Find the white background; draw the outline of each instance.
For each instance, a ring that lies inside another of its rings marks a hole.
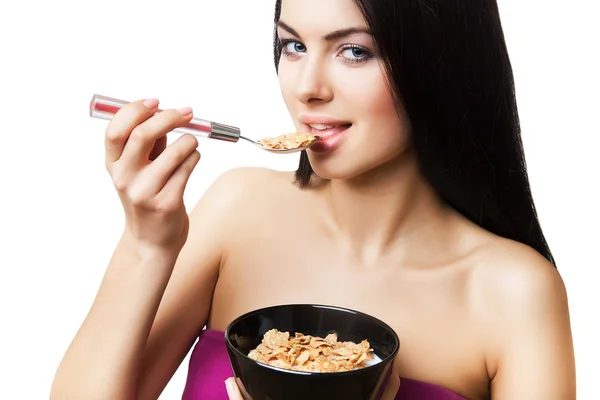
[[[103,164],[103,134],[106,122],[88,117],[88,105],[92,94],[97,93],[129,100],[157,96],[164,107],[192,106],[197,116],[240,127],[252,138],[290,131],[294,129],[281,99],[272,60],[271,40],[274,0],[184,1],[155,2],[106,0],[102,2],[56,0],[5,2],[0,6],[0,319],[0,399],[46,399],[56,366],[90,306],[123,225],[123,213]],[[592,0],[549,1],[498,0],[516,79],[524,142],[532,186],[541,221],[569,293],[578,372],[579,399],[597,399],[598,320],[600,299],[598,248],[600,218],[598,150],[599,64],[595,59],[600,37]],[[203,157],[188,186],[185,203],[191,207],[221,172],[239,165],[258,165],[283,170],[295,169],[297,156],[266,155],[244,143],[234,144],[203,140],[200,146]],[[163,394],[163,399],[180,399],[187,366],[187,359]]]

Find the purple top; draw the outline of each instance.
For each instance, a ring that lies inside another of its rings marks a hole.
[[[207,329],[202,331],[191,355],[186,385],[183,393],[182,400],[228,400],[224,381],[234,375],[229,360],[225,341],[224,332],[220,331]],[[444,388],[430,384],[409,379],[402,377],[400,389],[395,399],[400,400],[465,400],[465,399]]]

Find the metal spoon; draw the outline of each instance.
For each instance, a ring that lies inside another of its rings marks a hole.
[[[298,152],[306,149],[322,139],[318,136],[316,141],[307,146],[303,146],[289,149],[275,149],[265,146],[258,141],[249,138],[242,135],[239,128],[198,118],[193,118],[188,125],[172,130],[175,132],[186,134],[191,134],[198,137],[214,139],[231,142],[237,142],[242,139],[268,152],[280,154],[286,154]],[[89,109],[90,117],[107,120],[111,120],[116,113],[125,105],[129,102],[101,95],[95,94],[92,98]],[[159,109],[157,112],[164,111]]]

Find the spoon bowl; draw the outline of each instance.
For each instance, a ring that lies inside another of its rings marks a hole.
[[[293,153],[300,152],[309,148],[322,140],[322,137],[317,136],[315,141],[305,146],[301,146],[293,148],[283,148],[279,149],[275,148],[271,148],[262,144],[259,142],[249,138],[240,135],[240,138],[258,147],[262,150],[272,153],[281,154],[289,154]]]

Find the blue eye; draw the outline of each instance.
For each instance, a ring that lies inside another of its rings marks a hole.
[[[358,47],[349,47],[351,48],[347,48],[341,53],[344,54],[344,58],[353,59],[362,59],[368,57],[368,53],[363,49]]]
[[[306,47],[301,43],[297,41],[288,40],[286,41],[282,41],[282,44],[283,50],[286,54],[295,53],[301,53],[306,52]]]
[[[356,45],[350,44],[342,47],[342,50],[339,57],[343,62],[350,64],[356,64],[366,62],[370,60],[374,57],[372,53],[365,49]]]

